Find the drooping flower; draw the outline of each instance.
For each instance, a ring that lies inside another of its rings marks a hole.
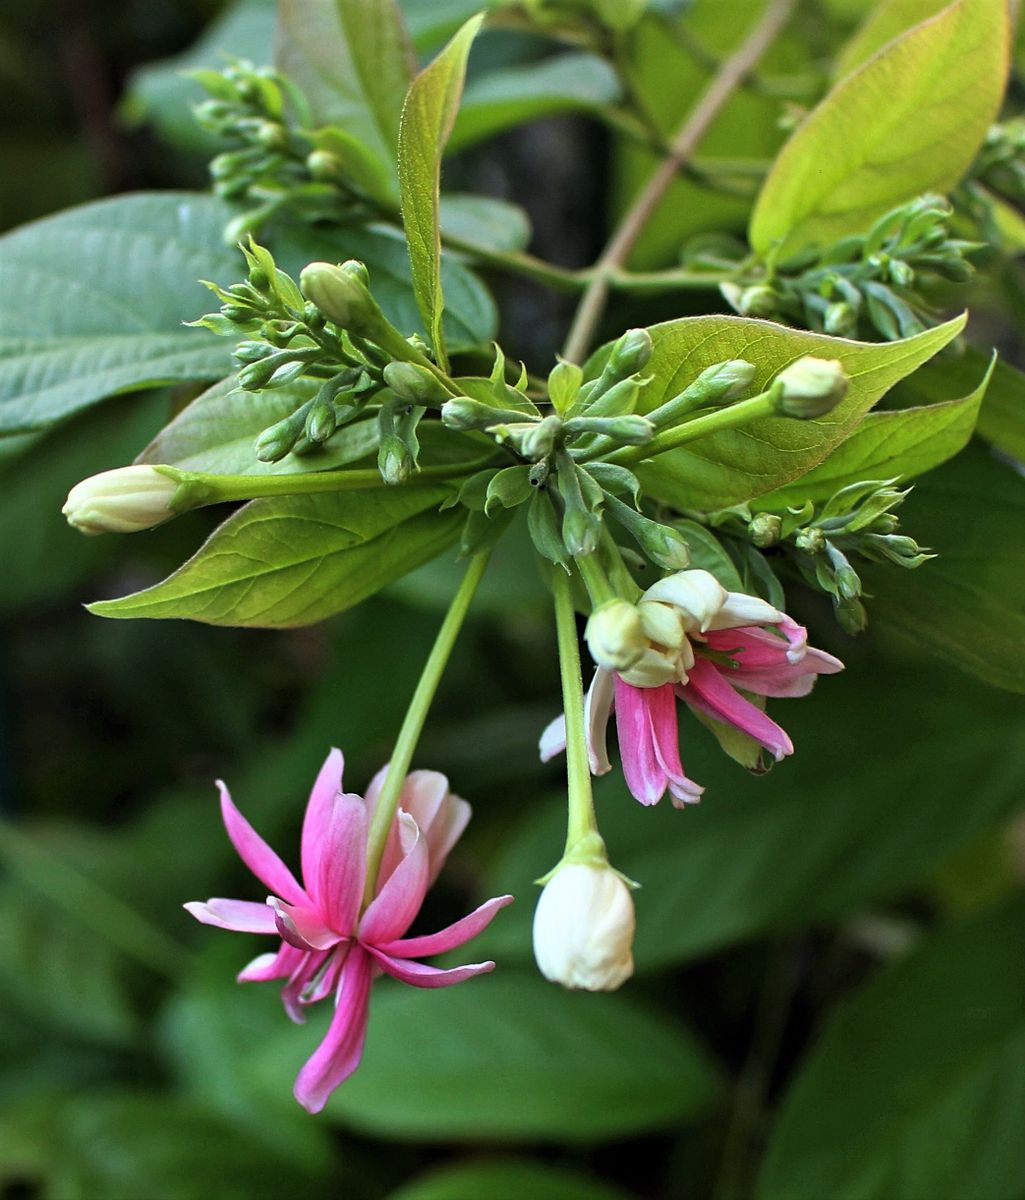
[[[416,771],[407,776],[377,878],[374,899],[362,909],[367,867],[367,834],[385,772],[378,773],[364,797],[342,791],[343,756],[336,748],[328,756],[310,793],[301,836],[302,884],[235,807],[225,785],[219,782],[222,814],[228,835],[244,863],[272,893],[264,903],[218,898],[184,905],[202,923],[237,931],[274,935],[283,939],[276,952],[259,955],[237,976],[240,982],[285,979],[282,1000],[290,1019],[302,1024],[307,1006],[333,995],[336,1011],[324,1040],[299,1073],[294,1088],[296,1098],[309,1112],[320,1112],[331,1092],[359,1066],[367,1028],[371,982],[383,972],[415,987],[446,987],[495,968],[491,961],[442,970],[413,960],[457,948],[481,932],[513,896],[496,897],[438,933],[408,938],[405,934],[418,914],[427,891],[470,818],[470,805],[449,792],[447,778],[433,771]]]
[[[627,882],[608,864],[564,861],[555,870],[543,889],[536,908],[533,925],[533,942],[535,958],[542,974],[551,981],[572,989],[606,991],[618,989],[634,972],[632,948],[635,925],[634,906]]]
[[[707,570],[687,570],[670,575],[647,589],[636,607],[649,644],[633,665],[624,670],[600,661],[584,704],[591,772],[601,775],[612,769],[605,749],[608,720],[614,710],[624,775],[631,793],[644,805],[656,804],[667,790],[677,808],[698,801],[704,789],[686,776],[680,757],[676,699],[699,713],[736,728],[779,759],[794,752],[788,733],[743,693],[764,697],[799,697],[809,694],[817,675],[839,672],[844,665],[832,655],[807,645],[807,631],[782,612],[757,597],[725,590]],[[558,718],[542,733],[540,748],[544,762],[565,748],[564,718]]]

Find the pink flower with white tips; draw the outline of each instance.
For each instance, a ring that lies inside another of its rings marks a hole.
[[[609,716],[615,711],[620,752],[627,785],[637,800],[646,805],[656,804],[667,790],[677,808],[699,800],[704,789],[686,776],[679,751],[676,699],[703,714],[740,730],[779,759],[794,752],[789,735],[743,692],[766,697],[797,697],[809,694],[817,676],[842,671],[843,663],[828,653],[807,646],[807,631],[785,614],[757,597],[725,590],[707,570],[687,570],[670,575],[646,590],[636,607],[645,643],[627,668],[600,662],[586,699],[585,718],[592,774],[603,774],[611,770],[605,747]],[[543,732],[540,747],[544,762],[565,748],[565,718],[559,717]]]
[[[281,936],[278,952],[260,955],[239,974],[239,982],[286,979],[282,995],[287,1014],[298,1023],[305,1021],[304,1007],[333,995],[336,1012],[324,1040],[299,1073],[294,1090],[297,1101],[310,1112],[320,1112],[330,1095],[360,1064],[367,1027],[371,982],[383,972],[415,987],[446,987],[495,968],[491,961],[443,970],[412,960],[457,948],[481,932],[513,896],[496,897],[437,934],[408,938],[404,936],[420,910],[426,893],[470,818],[470,805],[449,793],[447,778],[433,771],[415,771],[406,778],[370,904],[361,909],[366,879],[368,828],[386,772],[378,773],[364,797],[341,791],[343,756],[336,748],[328,756],[311,791],[303,825],[301,847],[302,885],[235,807],[225,785],[219,782],[222,814],[229,837],[247,867],[273,894],[263,903],[218,898],[184,905],[202,923],[238,931]]]

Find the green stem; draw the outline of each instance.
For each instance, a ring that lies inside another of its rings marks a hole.
[[[593,608],[597,608],[608,602],[618,598],[616,591],[612,586],[600,564],[597,553],[577,557],[574,561],[586,588]]]
[[[468,567],[440,628],[403,721],[376,805],[368,836],[367,869],[364,903],[369,903],[374,896],[380,864],[397,809],[402,788],[430,707],[472,599],[487,567],[489,553],[474,556]]]
[[[655,294],[671,290],[716,290],[721,283],[733,280],[736,274],[735,270],[724,271],[720,273],[711,271],[690,271],[683,269],[668,269],[659,271],[635,272],[618,270],[609,275],[609,286],[616,290],[640,295]]]
[[[778,414],[778,387],[774,386],[765,392],[725,408],[698,417],[681,425],[662,431],[650,441],[641,446],[622,448],[603,460],[621,465],[627,465],[644,461],[693,441],[721,431],[738,427],[760,418]]]
[[[549,286],[560,291],[577,292],[585,288],[588,281],[588,272],[560,267],[545,260],[523,252],[497,250],[442,232],[442,241],[445,247],[465,253],[484,265],[496,267]]]
[[[738,49],[722,65],[672,140],[669,152],[629,209],[595,265],[590,281],[582,297],[564,348],[564,358],[582,363],[604,310],[613,277],[623,267],[631,250],[668,189],[684,165],[690,162],[705,134],[724,106],[770,45],[791,15],[796,0],[771,0],[764,14]]]
[[[189,950],[142,916],[132,907],[7,821],[0,821],[0,860],[14,878],[43,896],[75,921],[91,929],[111,945],[155,973],[173,980],[178,978],[189,961]]]
[[[590,842],[600,839],[594,808],[584,722],[584,703],[576,620],[569,576],[560,569],[552,571],[561,679],[566,727],[567,752],[568,808],[566,854],[585,838]]]

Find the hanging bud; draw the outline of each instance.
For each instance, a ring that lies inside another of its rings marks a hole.
[[[782,519],[778,515],[764,512],[756,514],[748,524],[748,534],[753,545],[761,549],[776,545],[780,539],[782,528]]]
[[[177,515],[172,503],[179,486],[179,481],[161,469],[150,465],[134,465],[107,471],[85,479],[71,489],[62,512],[71,526],[83,533],[93,535],[109,532],[130,533],[154,527]]]
[[[793,537],[796,548],[809,554],[814,555],[822,552],[826,546],[826,539],[821,530],[815,527],[801,530]]]
[[[535,912],[533,927],[533,948],[538,967],[545,978],[568,988],[592,991],[617,990],[634,972],[632,949],[635,926],[634,907],[629,887],[607,861],[602,866],[586,862],[563,861],[544,887]]]
[[[845,301],[833,302],[827,307],[823,320],[823,328],[826,333],[835,336],[845,337],[854,332],[857,322],[857,315],[853,307]]]
[[[842,365],[838,360],[827,360],[811,356],[805,356],[797,360],[778,374],[774,383],[780,385],[777,403],[779,412],[783,415],[800,419],[813,419],[832,411],[842,400],[846,394],[849,381]]]
[[[296,419],[301,414],[296,413],[264,429],[255,440],[254,449],[257,459],[262,462],[277,462],[292,451],[303,430],[304,421]]]
[[[384,367],[383,374],[386,383],[399,398],[408,402],[427,407],[439,407],[452,399],[451,395],[437,378],[428,368],[409,362],[393,362]]]
[[[576,558],[594,553],[597,548],[601,530],[601,519],[598,514],[581,508],[567,508],[562,521],[562,536],[567,551]]]
[[[854,635],[863,631],[867,625],[867,613],[861,600],[856,598],[838,600],[834,607],[834,612],[839,624],[847,633]]]
[[[382,478],[386,484],[397,485],[406,482],[412,473],[413,467],[412,457],[408,448],[401,438],[396,435],[390,435],[382,440],[378,453],[378,467]]]
[[[305,436],[313,443],[322,444],[328,441],[336,431],[337,419],[334,405],[327,401],[319,400],[310,408],[305,424]]]
[[[617,598],[602,605],[593,611],[587,623],[585,637],[591,657],[597,665],[620,671],[627,669],[639,659],[648,645],[637,608],[624,599]]]
[[[563,424],[559,417],[551,415],[536,423],[523,423],[522,430],[518,437],[514,436],[512,440],[518,443],[519,451],[523,457],[533,461],[545,458],[552,452],[563,430]]]

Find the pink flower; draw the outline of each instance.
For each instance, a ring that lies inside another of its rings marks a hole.
[[[298,1023],[305,1021],[304,1007],[334,995],[335,1014],[324,1040],[299,1073],[294,1088],[296,1098],[309,1112],[320,1112],[331,1093],[359,1066],[366,1034],[370,985],[382,971],[416,987],[444,987],[494,969],[491,961],[444,970],[412,960],[457,948],[481,932],[513,896],[496,897],[435,935],[404,937],[419,911],[426,893],[470,818],[470,805],[449,793],[447,778],[433,771],[415,771],[406,778],[370,905],[363,910],[368,828],[386,772],[379,772],[364,797],[341,791],[343,756],[336,748],[328,756],[311,791],[303,825],[301,845],[302,885],[235,807],[225,785],[219,781],[222,813],[228,835],[245,864],[273,894],[264,903],[218,898],[184,905],[202,923],[238,931],[281,936],[278,952],[260,955],[239,973],[239,982],[286,979],[282,997],[287,1014]]]
[[[705,570],[681,571],[654,584],[636,606],[650,643],[637,664],[622,672],[604,664],[598,667],[586,698],[585,715],[591,771],[598,775],[612,770],[605,750],[608,719],[614,710],[624,775],[632,795],[645,806],[657,803],[668,789],[675,807],[699,801],[703,788],[687,777],[680,758],[676,698],[697,712],[737,729],[780,759],[794,751],[788,734],[743,693],[767,697],[797,697],[809,694],[817,675],[840,672],[844,665],[830,654],[807,646],[807,630],[758,597],[728,592]],[[565,749],[565,718],[559,717],[543,732],[540,747],[543,762]]]

